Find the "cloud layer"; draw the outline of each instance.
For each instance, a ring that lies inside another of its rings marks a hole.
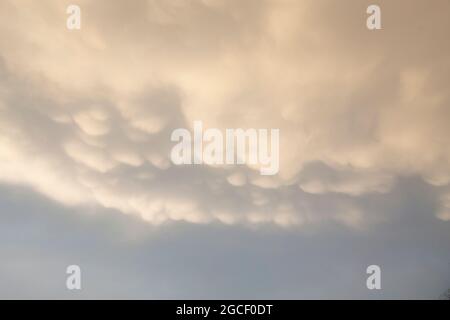
[[[66,1],[1,1],[0,15],[0,180],[6,183],[24,184],[65,205],[95,205],[137,215],[154,224],[170,220],[184,220],[196,223],[219,221],[227,224],[242,223],[248,224],[273,223],[284,226],[316,224],[333,221],[357,228],[390,217],[372,215],[357,203],[365,194],[390,193],[399,177],[418,176],[436,191],[436,218],[450,221],[450,126],[450,69],[448,32],[450,26],[448,1],[437,0],[431,9],[425,1],[381,1],[383,30],[367,31],[365,24],[367,3],[359,1],[143,1],[78,1],[82,14],[82,28],[78,31],[66,30]],[[191,127],[193,120],[202,120],[207,127],[228,128],[280,128],[280,174],[274,177],[263,177],[252,167],[177,167],[170,164],[170,134],[174,128]]]

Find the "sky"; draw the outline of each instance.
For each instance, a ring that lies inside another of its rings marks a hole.
[[[76,1],[81,10],[81,30],[69,30],[66,26],[68,1],[0,0],[0,298],[131,299],[263,298],[268,299],[434,299],[450,287],[450,51],[450,4],[447,0],[380,1],[382,30],[368,30],[366,25],[368,1],[294,0],[190,0]],[[191,128],[195,120],[201,120],[206,128],[278,128],[280,132],[280,169],[277,175],[263,176],[253,165],[174,165],[170,160],[171,134],[176,128]],[[66,266],[76,264],[82,269],[82,291],[66,290]],[[366,289],[366,267],[373,264],[381,266],[382,290]]]

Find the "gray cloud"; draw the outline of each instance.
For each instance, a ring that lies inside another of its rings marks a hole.
[[[374,299],[437,298],[450,284],[448,244],[449,240],[449,226],[424,213],[433,211],[433,199],[425,184],[418,179],[403,182],[393,190],[393,195],[368,195],[361,205],[373,214],[385,210],[395,217],[368,231],[352,232],[334,223],[321,230],[310,229],[302,233],[271,226],[250,231],[246,228],[230,227],[215,223],[208,226],[182,223],[172,223],[157,227],[142,223],[136,218],[109,211],[86,209],[74,211],[60,206],[21,188],[1,187],[0,239],[2,256],[0,267],[0,298],[59,298],[70,299],[85,298],[190,299],[195,298],[270,299],[353,298]],[[71,264],[78,264],[82,269],[82,291],[70,292],[65,287],[65,268]],[[382,267],[382,290],[374,292],[365,288],[365,267],[375,263]]]

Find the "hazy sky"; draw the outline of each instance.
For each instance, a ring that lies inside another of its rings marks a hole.
[[[377,1],[382,13],[382,30],[368,31],[366,24],[368,1],[199,0],[67,1],[0,0],[0,298],[436,298],[450,286],[450,69],[450,2],[446,0],[424,1]],[[170,162],[171,132],[178,127],[191,128],[195,119],[212,128],[280,128],[280,173],[263,177],[253,166],[175,166]],[[78,263],[83,271],[83,291],[75,293],[65,289],[65,267]],[[367,266],[373,264],[382,267],[382,291],[368,291],[365,284]],[[66,29],[66,7],[72,3],[81,6],[81,30]]]

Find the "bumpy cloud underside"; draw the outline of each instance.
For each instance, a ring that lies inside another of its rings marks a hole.
[[[154,224],[170,220],[184,220],[197,223],[212,222],[256,224],[273,223],[285,226],[304,225],[333,221],[356,227],[388,217],[370,215],[359,208],[357,199],[373,193],[389,193],[399,176],[419,176],[438,192],[435,217],[450,221],[450,86],[449,1],[437,0],[430,7],[426,1],[379,1],[382,11],[382,30],[370,31],[366,28],[366,1],[235,1],[231,0],[175,1],[77,1],[82,15],[81,31],[66,29],[68,1],[47,1],[3,0],[0,4],[0,182],[27,185],[57,201],[72,206],[100,206],[139,216]],[[202,120],[205,127],[230,128],[280,128],[280,173],[274,177],[260,176],[257,169],[247,166],[174,166],[170,161],[170,133],[176,128],[191,127],[194,120]]]

